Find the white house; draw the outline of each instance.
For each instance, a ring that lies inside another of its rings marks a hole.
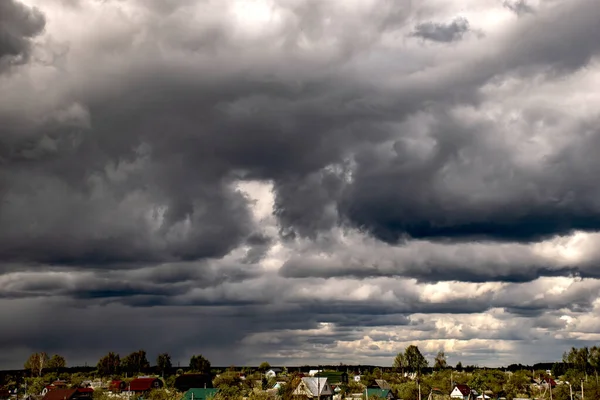
[[[327,381],[327,378],[303,377],[297,388],[293,391],[293,396],[297,396],[304,397],[310,399],[320,397],[321,400],[332,400],[334,393],[332,388]]]
[[[459,385],[455,385],[455,386],[450,394],[450,398],[456,399],[469,400],[471,394],[471,390],[468,385],[457,384]]]
[[[265,377],[268,379],[274,378],[275,377],[283,371],[279,368],[272,368],[265,372]]]

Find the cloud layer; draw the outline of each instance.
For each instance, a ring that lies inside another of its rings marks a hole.
[[[600,142],[598,109],[600,10],[592,0],[509,2],[491,0],[398,2],[384,0],[319,2],[302,0],[192,1],[10,0],[0,5],[0,240],[0,319],[15,321],[0,333],[0,367],[19,367],[30,352],[40,350],[64,354],[72,364],[94,363],[106,351],[129,352],[143,347],[152,355],[166,350],[184,365],[193,353],[202,352],[215,364],[304,364],[318,361],[392,364],[394,354],[413,342],[430,355],[444,348],[452,363],[502,364],[554,360],[569,346],[598,341],[600,196],[594,181],[600,170],[596,155]]]

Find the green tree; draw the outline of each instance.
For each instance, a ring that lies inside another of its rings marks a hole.
[[[301,380],[300,376],[297,374],[292,374],[287,382],[279,387],[278,391],[278,395],[281,400],[293,400],[293,393],[299,384]]]
[[[269,363],[265,361],[266,362],[261,363],[259,367],[258,366],[259,371],[264,373],[265,372],[271,368],[271,367]]]
[[[119,354],[113,352],[109,352],[108,354],[104,356],[99,360],[97,364],[97,368],[98,374],[102,376],[106,376],[118,374],[121,366],[121,362]]]
[[[95,400],[110,400],[111,398],[107,392],[106,391],[106,390],[98,388],[99,389],[95,389],[92,395],[92,399]]]
[[[529,397],[530,391],[530,386],[531,378],[528,371],[523,370],[519,370],[510,375],[507,382],[504,386],[504,391],[511,397]]]
[[[579,349],[572,347],[569,352],[565,352],[563,355],[563,362],[576,369],[583,372],[587,371],[589,363],[590,350],[586,347]]]
[[[404,355],[404,357],[406,364],[406,369],[410,372],[415,372],[420,375],[422,369],[427,368],[428,364],[427,360],[425,358],[421,353],[418,347],[419,346],[411,345],[406,348]]]
[[[555,389],[552,390],[553,399],[556,400],[570,400],[570,390],[568,385],[566,384],[562,384],[564,385],[557,385]],[[587,394],[586,397],[587,399]]]
[[[219,375],[214,379],[213,383],[216,388],[219,388],[220,393],[227,398],[233,398],[241,395],[243,386],[242,381],[239,375],[236,371],[229,370]]]
[[[144,399],[153,400],[175,400],[179,399],[180,396],[175,391],[171,391],[164,389],[154,389],[156,390],[151,390],[148,394],[144,396]]]
[[[67,367],[66,366],[66,359],[62,356],[55,354],[48,360],[47,364],[47,368],[51,370],[56,370]]]
[[[437,354],[435,358],[434,367],[434,369],[439,370],[447,368],[447,362],[445,354],[443,350],[440,350]]]
[[[193,355],[190,360],[190,364],[189,365],[191,370],[201,373],[210,373],[211,363],[205,358],[200,354],[201,355]]]
[[[403,374],[406,367],[406,360],[403,352],[399,352],[396,356],[393,365],[393,369],[397,372],[399,372]]]
[[[33,378],[27,378],[26,377],[25,382],[27,386],[27,394],[36,395],[42,394],[41,393],[44,388],[46,384],[45,380],[41,377],[35,377]]]
[[[418,387],[416,382],[407,382],[399,384],[394,386],[393,389],[399,399],[400,398],[406,400],[417,400],[418,396]]]
[[[121,364],[122,368],[130,375],[136,373],[141,372],[149,368],[149,363],[146,356],[146,352],[143,350],[139,350],[131,353],[122,359]]]
[[[30,370],[32,374],[41,377],[43,371],[47,366],[49,359],[48,355],[44,351],[39,353],[33,353],[24,364],[25,369]]]
[[[600,347],[596,346],[594,346],[590,348],[589,353],[589,363],[592,369],[597,373],[600,371]]]
[[[157,365],[163,376],[164,376],[165,371],[169,370],[172,366],[171,359],[170,355],[167,353],[162,353],[158,355],[157,360]]]
[[[468,383],[469,386],[473,389],[480,393],[483,393],[486,388],[486,383],[484,378],[482,374],[476,373],[474,373]]]
[[[461,361],[459,361],[456,366],[456,370],[459,372],[462,372],[463,370],[463,366]]]

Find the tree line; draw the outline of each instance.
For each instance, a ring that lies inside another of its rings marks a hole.
[[[547,369],[551,369],[551,376],[554,380],[565,382],[552,389],[553,400],[570,400],[570,392],[579,393],[583,388],[586,399],[600,399],[600,384],[598,374],[600,370],[600,347],[572,348],[563,355],[562,360],[550,365],[537,368],[514,365],[506,371],[499,368],[481,368],[470,366],[463,368],[460,362],[455,367],[449,366],[444,352],[440,350],[430,364],[417,346],[410,345],[396,355],[391,369],[372,367],[360,371],[361,379],[358,383],[351,380],[344,390],[348,393],[359,393],[375,384],[375,379],[384,379],[389,382],[395,395],[406,400],[417,399],[419,391],[425,396],[436,388],[442,393],[449,393],[454,384],[466,384],[481,393],[489,391],[495,395],[504,395],[508,400],[518,397],[549,398],[550,392],[533,383],[548,377]],[[25,366],[31,373],[27,386],[32,393],[37,393],[54,378],[65,379],[74,387],[82,382],[99,376],[114,379],[133,378],[136,373],[151,369],[170,375],[164,379],[166,387],[172,388],[177,375],[184,373],[180,368],[174,376],[170,354],[164,353],[157,355],[155,366],[151,367],[145,350],[137,350],[121,358],[118,353],[110,352],[100,358],[93,372],[70,374],[60,368],[66,367],[66,360],[60,355],[49,356],[44,353],[34,353],[27,359]],[[273,387],[274,382],[267,380],[264,373],[270,366],[266,361],[257,368],[230,368],[219,371],[211,371],[211,362],[200,354],[190,357],[189,368],[192,372],[209,373],[214,376],[213,385],[221,390],[220,398],[235,399],[247,396],[257,390]],[[302,375],[287,372],[277,378],[288,382],[281,390],[289,395]],[[247,380],[241,380],[239,371],[246,372]]]
[[[110,352],[100,358],[96,365],[96,369],[99,376],[108,376],[124,374],[132,375],[138,373],[146,371],[151,367],[144,350],[139,350],[131,353],[122,358],[115,352]],[[50,357],[44,352],[38,352],[30,355],[24,365],[25,370],[29,371],[32,376],[40,377],[46,372],[54,372],[66,368],[67,364],[66,360],[63,356],[56,354]],[[200,354],[191,356],[189,364],[190,370],[200,373],[210,373],[211,363],[203,356]],[[167,353],[160,353],[156,359],[156,366],[162,374],[171,370],[172,366],[171,356]]]

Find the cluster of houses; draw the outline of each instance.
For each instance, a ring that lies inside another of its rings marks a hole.
[[[39,396],[33,396],[28,400],[91,400],[95,389],[101,388],[109,391],[113,397],[133,398],[142,398],[152,390],[164,388],[163,380],[150,376],[140,376],[130,381],[114,380],[107,383],[99,381],[88,381],[76,388],[69,388],[65,381],[56,381],[45,387]],[[312,370],[307,374],[301,374],[298,385],[294,388],[292,394],[295,399],[300,400],[316,399],[323,400],[341,400],[343,389],[349,382],[348,373],[332,371]],[[219,388],[214,388],[210,374],[195,374],[191,373],[177,376],[174,383],[175,390],[183,393],[181,400],[204,400],[212,398],[219,392]],[[395,397],[388,382],[382,379],[376,379],[374,385],[365,388],[363,393],[345,393],[344,398],[350,400],[380,399],[391,400],[402,400]],[[465,384],[456,384],[449,395],[451,399],[462,400],[492,400],[492,393],[479,393]],[[551,377],[537,379],[534,383],[541,389],[546,388],[554,388],[557,384]],[[276,381],[274,386],[266,390],[273,398],[277,398],[278,391],[285,381]],[[447,398],[448,394],[435,389],[430,393],[424,393],[423,398],[435,400],[439,394]],[[265,371],[264,376],[269,379],[278,377],[282,371],[276,368]],[[356,375],[353,379],[360,383],[360,375]],[[503,399],[502,397],[493,397],[494,400]]]
[[[93,381],[83,382],[81,386],[76,388],[69,388],[65,381],[55,381],[45,387],[39,395],[32,396],[27,400],[91,400],[95,389],[107,390],[113,397],[132,398],[142,398],[152,390],[164,388],[164,382],[160,378],[148,376],[141,376],[127,382],[122,380],[113,380],[109,382]],[[294,399],[303,400],[314,399],[327,400],[341,400],[342,387],[348,384],[348,374],[344,372],[322,371],[321,370],[310,371],[307,375],[300,375],[300,380],[293,392]],[[207,374],[182,374],[176,378],[173,389],[183,393],[181,400],[205,400],[213,398],[220,390],[213,387],[211,376]],[[367,388],[364,393],[346,395],[346,399],[363,400],[365,397],[390,400],[396,400],[392,393],[390,385],[384,380],[377,380],[377,386]],[[288,382],[277,380],[274,386],[265,391],[276,398],[280,387]],[[281,371],[276,369],[271,369],[264,374],[266,378],[277,378]]]
[[[495,398],[491,392],[481,393],[481,394],[467,385],[461,384],[455,384],[450,395],[451,399],[470,400],[506,400],[506,397],[497,396]],[[534,392],[542,393],[555,388],[558,384],[562,384],[562,382],[557,382],[548,375],[548,376],[533,379],[531,386]],[[516,398],[512,400],[530,400],[525,398]]]
[[[325,400],[340,400],[342,396],[341,394],[343,386],[349,383],[347,372],[338,372],[314,370],[309,372],[308,376],[302,376],[298,385],[293,392],[293,396],[298,399],[314,399],[319,398]],[[391,387],[385,380],[377,379],[374,386],[366,388],[364,393],[346,393],[345,398],[351,400],[363,400],[366,398],[373,398],[389,400],[397,400],[392,392]],[[360,381],[360,376],[356,375],[355,381]]]

